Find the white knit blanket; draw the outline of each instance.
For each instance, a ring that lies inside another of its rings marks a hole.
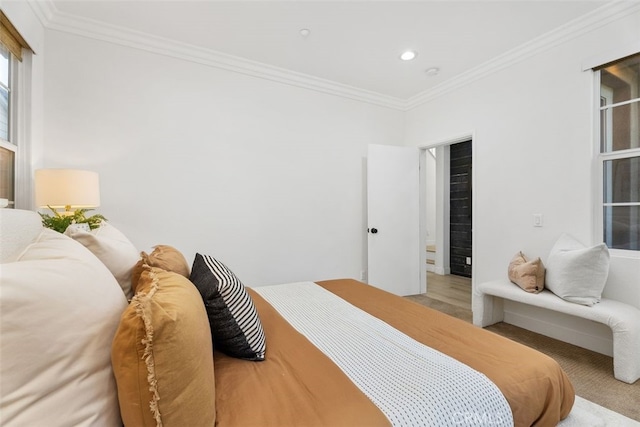
[[[312,282],[305,282],[253,288],[264,298],[297,330],[305,336],[334,362],[374,403],[395,426],[513,426],[513,417],[508,403],[496,385],[484,375],[448,356],[416,341],[382,321],[356,307]]]

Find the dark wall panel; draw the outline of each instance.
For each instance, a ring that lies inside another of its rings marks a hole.
[[[450,266],[452,274],[471,278],[471,264],[467,262],[467,258],[471,259],[472,249],[472,223],[471,190],[472,146],[471,141],[450,145]]]

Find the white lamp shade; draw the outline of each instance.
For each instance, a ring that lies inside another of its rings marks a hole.
[[[43,207],[62,208],[69,206],[76,208],[92,208],[100,206],[99,178],[98,173],[84,170],[62,169],[41,169],[35,171],[35,202],[38,207]]]

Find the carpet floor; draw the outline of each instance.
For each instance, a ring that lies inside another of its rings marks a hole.
[[[576,394],[583,398],[640,422],[640,380],[633,384],[629,384],[616,380],[613,376],[613,358],[551,338],[511,325],[502,322],[485,328],[493,332],[533,348],[555,359],[565,371],[573,384]],[[472,323],[472,314],[470,310],[455,306],[423,295],[411,295],[406,298],[463,320]]]

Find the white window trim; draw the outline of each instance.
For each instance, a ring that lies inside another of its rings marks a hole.
[[[30,93],[30,81],[29,77],[31,72],[32,55],[30,51],[24,50],[22,61],[18,61],[13,56],[11,62],[11,91],[9,101],[9,141],[0,140],[0,146],[14,152],[15,159],[14,168],[14,201],[10,202],[10,206],[19,209],[33,210],[32,174],[31,157],[31,139],[30,128],[31,118],[29,105]]]
[[[9,98],[8,111],[9,115],[8,120],[8,139],[6,140],[0,137],[0,147],[8,150],[14,152],[14,200],[9,200],[9,206],[14,208],[16,204],[17,192],[16,184],[17,178],[16,174],[19,155],[18,152],[18,146],[16,143],[16,128],[18,112],[16,110],[17,104],[17,92],[16,83],[20,80],[18,76],[20,72],[19,63],[13,56],[9,50]]]
[[[13,84],[16,93],[14,98],[13,133],[14,142],[17,148],[15,166],[15,208],[32,210],[34,206],[32,183],[33,170],[31,159],[31,110],[30,106],[31,92],[31,76],[33,53],[25,49],[23,49],[22,61],[14,61],[16,67]]]
[[[593,76],[593,133],[592,137],[593,143],[593,166],[592,183],[593,189],[592,193],[596,199],[592,201],[593,210],[593,232],[592,240],[595,244],[603,242],[604,224],[603,210],[604,190],[603,185],[604,161],[625,158],[636,155],[640,155],[640,148],[636,148],[603,153],[601,152],[600,127],[601,108],[600,105],[601,89],[600,72],[592,71]],[[611,256],[615,257],[635,259],[640,259],[640,251],[635,250],[608,248]],[[620,105],[632,102],[632,101],[615,104]],[[609,204],[615,206],[629,204]]]

